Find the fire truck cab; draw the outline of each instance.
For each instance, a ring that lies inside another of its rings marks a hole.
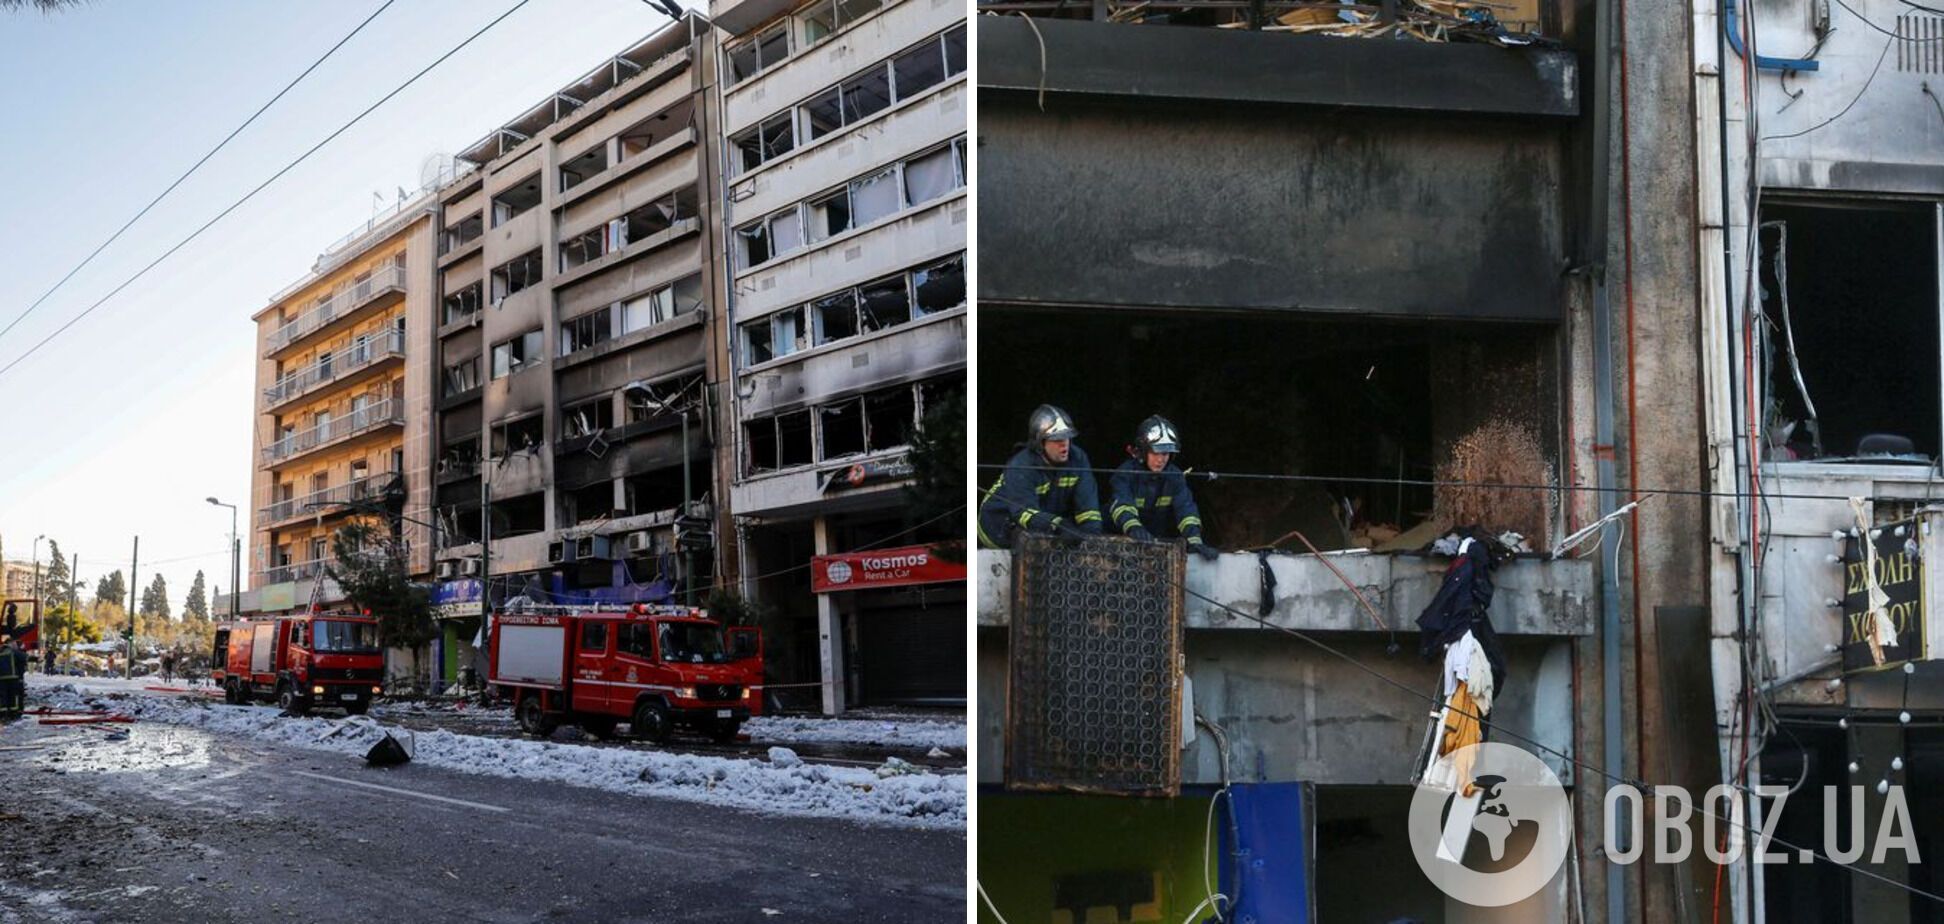
[[[562,722],[573,722],[594,738],[611,737],[620,723],[628,722],[635,737],[655,743],[666,742],[676,726],[694,729],[721,743],[735,739],[744,720],[761,711],[763,670],[760,635],[753,627],[725,628],[695,608],[638,604],[630,607],[541,607],[493,616],[489,644],[490,682],[515,703],[515,716],[523,732],[548,737]]]
[[[261,700],[274,702],[290,713],[302,715],[315,707],[341,708],[351,715],[365,714],[373,697],[381,692],[383,661],[375,618],[349,613],[309,613],[276,618],[218,623],[213,638],[212,680],[223,688],[226,702],[237,705]]]

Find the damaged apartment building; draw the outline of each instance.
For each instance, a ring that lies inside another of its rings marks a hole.
[[[716,552],[722,506],[715,464],[725,413],[715,340],[724,334],[715,304],[717,232],[708,105],[714,43],[699,19],[686,15],[612,57],[458,154],[475,168],[437,190],[439,222],[436,280],[433,512],[439,525],[435,597],[446,625],[440,658],[448,677],[472,663],[482,591],[497,603],[521,594],[538,603],[691,602],[699,606],[723,563]]]
[[[1941,906],[1898,885],[1944,895],[1944,664],[1944,617],[1934,596],[1944,501],[1938,487],[1944,431],[1944,328],[1944,105],[1944,12],[1894,0],[1858,0],[1832,5],[1792,1],[1718,11],[1713,3],[1694,4],[1695,28],[1721,31],[1691,82],[1697,110],[1696,170],[1713,188],[1699,203],[1700,325],[1711,500],[1707,518],[1712,688],[1692,691],[1691,707],[1713,717],[1691,731],[1699,770],[1726,782],[1808,787],[1783,805],[1776,836],[1820,847],[1825,823],[1859,823],[1874,844],[1887,812],[1889,786],[1901,787],[1923,862],[1909,865],[1898,851],[1857,864],[1888,882],[1826,863],[1788,868],[1745,862],[1730,867],[1720,899],[1738,921],[1935,921]],[[1858,787],[1862,802],[1828,805],[1812,795],[1824,786]]]
[[[1673,413],[1651,420],[1615,417],[1629,386],[1669,403],[1696,403],[1692,360],[1648,355],[1632,378],[1618,375],[1613,345],[1628,335],[1668,344],[1692,321],[1692,298],[1647,303],[1623,329],[1606,268],[1620,244],[1609,217],[1622,167],[1611,158],[1614,5],[1601,2],[1473,5],[1429,0],[1379,5],[990,2],[979,19],[980,352],[1004,360],[979,381],[978,482],[989,486],[1041,402],[1068,410],[1096,470],[1121,464],[1137,421],[1157,413],[1175,423],[1207,541],[1228,552],[1212,562],[1189,556],[1172,591],[1187,689],[1149,678],[1131,701],[1010,702],[1094,677],[1127,647],[1047,661],[1043,642],[1128,574],[1058,568],[1062,553],[1003,548],[978,552],[978,716],[982,889],[1009,920],[1197,920],[1210,799],[1226,784],[1232,814],[1208,861],[1229,920],[1635,920],[1644,881],[1600,857],[1599,818],[1607,781],[1582,765],[1636,767],[1635,609],[1656,610],[1671,591],[1623,579],[1679,553],[1698,563],[1699,502],[1670,500],[1588,530],[1628,500],[1623,474],[1698,487],[1699,420]],[[1512,542],[1489,611],[1507,662],[1490,721],[1547,762],[1567,788],[1576,835],[1561,871],[1537,894],[1508,908],[1480,909],[1443,896],[1413,859],[1405,824],[1440,669],[1419,657],[1418,620],[1453,561],[1435,540],[1472,525]],[[1160,772],[1159,798],[1130,798],[1047,779],[1046,769],[1166,708],[1181,709],[1172,747],[1113,759]],[[1691,189],[1675,182],[1641,210],[1691,209]],[[1704,604],[1698,580],[1679,601]]]
[[[723,194],[729,327],[724,402],[733,409],[730,500],[744,592],[766,607],[766,661],[774,697],[834,714],[856,704],[964,702],[964,569],[936,559],[930,545],[959,538],[951,520],[921,520],[906,513],[912,434],[928,410],[963,395],[966,352],[967,121],[970,104],[964,7],[948,0],[718,0],[709,10],[719,38]]]

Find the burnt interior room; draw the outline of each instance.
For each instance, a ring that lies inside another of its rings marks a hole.
[[[1940,448],[1938,247],[1934,204],[1775,198],[1761,203],[1759,283],[1763,341],[1758,351],[1769,402],[1765,418],[1769,461],[1892,456],[1915,461],[1936,460]]]
[[[1390,550],[1422,547],[1441,529],[1476,521],[1544,541],[1555,509],[1548,491],[1484,490],[1485,502],[1469,502],[1421,483],[1432,479],[1556,484],[1559,392],[1554,327],[1534,324],[1331,318],[1282,312],[1075,310],[981,305],[981,353],[1007,357],[1014,374],[985,376],[979,406],[978,483],[986,487],[1024,438],[1027,414],[1040,403],[1056,404],[1072,414],[1095,469],[1112,469],[1125,460],[1137,422],[1157,412],[1176,424],[1184,448],[1174,461],[1189,474],[1209,541],[1222,548],[1301,547],[1287,534],[1298,529],[1322,550],[1359,546]],[[1303,476],[1298,479],[1243,478],[1244,473]],[[1107,503],[1107,474],[1099,473],[1102,502]]]

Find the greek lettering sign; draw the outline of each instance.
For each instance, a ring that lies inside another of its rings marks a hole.
[[[1918,519],[1882,525],[1861,536],[1852,536],[1845,541],[1843,560],[1844,590],[1842,601],[1843,624],[1842,659],[1845,672],[1889,667],[1925,657],[1924,571]],[[1877,644],[1883,657],[1880,664],[1872,650],[1876,608],[1885,613],[1895,633],[1895,644]],[[1875,610],[1871,604],[1872,589],[1882,592]]]
[[[812,559],[813,593],[962,581],[966,579],[964,563],[944,560],[931,546],[910,546],[898,548],[817,556]]]
[[[902,455],[886,459],[866,461],[820,472],[820,491],[824,493],[838,492],[910,478],[915,470],[908,458]]]

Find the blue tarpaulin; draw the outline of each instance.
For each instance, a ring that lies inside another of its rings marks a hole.
[[[1225,821],[1228,813],[1219,811],[1215,821],[1221,835],[1220,890],[1237,899],[1231,919],[1239,924],[1305,924],[1313,920],[1310,794],[1307,784],[1296,782],[1275,783],[1235,783],[1230,790],[1234,821],[1234,836]]]

